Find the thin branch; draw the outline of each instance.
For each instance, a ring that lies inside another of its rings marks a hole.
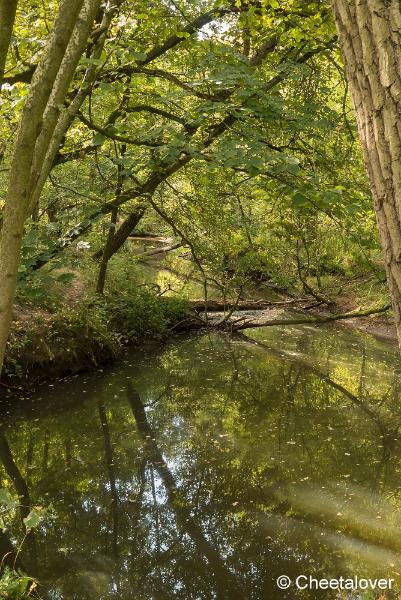
[[[137,105],[126,109],[128,113],[141,112],[147,112],[158,115],[166,117],[167,119],[175,121],[187,127],[186,121],[182,118],[167,111],[149,105],[143,104],[145,105]]]
[[[161,146],[166,143],[162,141],[159,142],[129,137],[120,135],[113,132],[108,128],[103,128],[95,124],[90,120],[85,117],[80,111],[77,116],[86,126],[110,139],[127,144],[139,146],[145,146],[154,147]]]

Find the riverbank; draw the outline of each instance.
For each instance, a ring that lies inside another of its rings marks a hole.
[[[316,309],[315,315],[329,314],[329,312],[338,313],[345,313],[350,312],[370,306],[385,304],[390,302],[386,281],[380,281],[370,273],[366,275],[348,279],[341,279],[334,278],[329,283],[328,295],[333,298],[333,304],[330,308],[330,312],[326,307]],[[393,344],[397,344],[397,335],[392,312],[391,310],[384,313],[376,314],[372,314],[366,317],[353,318],[342,321],[338,324],[345,327],[350,327],[366,333]]]
[[[168,297],[159,297],[143,289],[133,297],[97,299],[81,297],[80,302],[63,307],[55,313],[29,305],[17,305],[14,311],[14,319],[7,351],[2,384],[3,389],[18,387],[26,388],[39,381],[54,379],[98,368],[115,360],[127,346],[140,346],[151,343],[163,343],[173,332],[202,328],[201,313],[202,300],[189,301]],[[353,309],[348,299],[328,307],[313,307],[313,303],[293,300],[279,302],[251,301],[240,304],[238,318],[255,316],[259,319],[276,320],[284,315],[291,319],[291,314],[322,317],[333,314],[346,313]],[[393,318],[387,313],[342,320],[338,324],[360,330],[395,345],[397,340]],[[210,325],[223,316],[211,300]]]
[[[180,322],[188,312],[186,300],[171,298],[160,298],[145,289],[141,289],[130,297],[95,298],[82,296],[79,302],[63,306],[54,312],[26,304],[20,304],[15,307],[11,331],[6,353],[1,387],[29,387],[35,382],[74,374],[99,367],[116,359],[128,345],[138,345],[151,341],[163,341],[169,334],[171,327]]]

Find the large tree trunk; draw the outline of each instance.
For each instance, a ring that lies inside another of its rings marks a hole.
[[[401,349],[401,119],[401,15],[399,0],[332,0],[333,10],[345,63],[346,72],[353,99],[366,165],[370,179],[378,225],[394,312],[399,344]]]
[[[144,455],[153,466],[164,486],[167,493],[167,502],[174,510],[179,528],[189,536],[197,549],[201,561],[202,556],[206,558],[208,570],[216,585],[217,597],[221,600],[242,600],[244,596],[239,582],[226,564],[225,560],[209,538],[204,532],[202,527],[193,515],[197,513],[185,498],[178,486],[157,444],[154,432],[147,418],[145,410],[138,393],[129,383],[127,389],[128,401],[131,407],[139,434],[142,440]]]

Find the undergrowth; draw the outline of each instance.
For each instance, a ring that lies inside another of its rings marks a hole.
[[[31,366],[64,362],[66,372],[79,370],[90,364],[96,364],[117,355],[125,344],[149,338],[160,339],[165,336],[172,325],[183,318],[187,310],[187,302],[180,298],[170,298],[160,297],[147,287],[140,287],[125,294],[110,293],[102,297],[91,295],[83,296],[75,305],[65,305],[55,314],[33,312],[28,328],[24,323],[16,322],[8,343],[4,371],[7,376],[20,378],[29,374]]]

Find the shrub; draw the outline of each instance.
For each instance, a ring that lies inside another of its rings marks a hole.
[[[106,302],[111,315],[113,327],[118,331],[127,339],[131,340],[149,336],[160,336],[166,333],[169,326],[183,317],[187,309],[187,305],[186,301],[180,298],[165,298],[158,296],[146,287],[139,287],[134,291],[131,290],[129,294],[108,296]]]

